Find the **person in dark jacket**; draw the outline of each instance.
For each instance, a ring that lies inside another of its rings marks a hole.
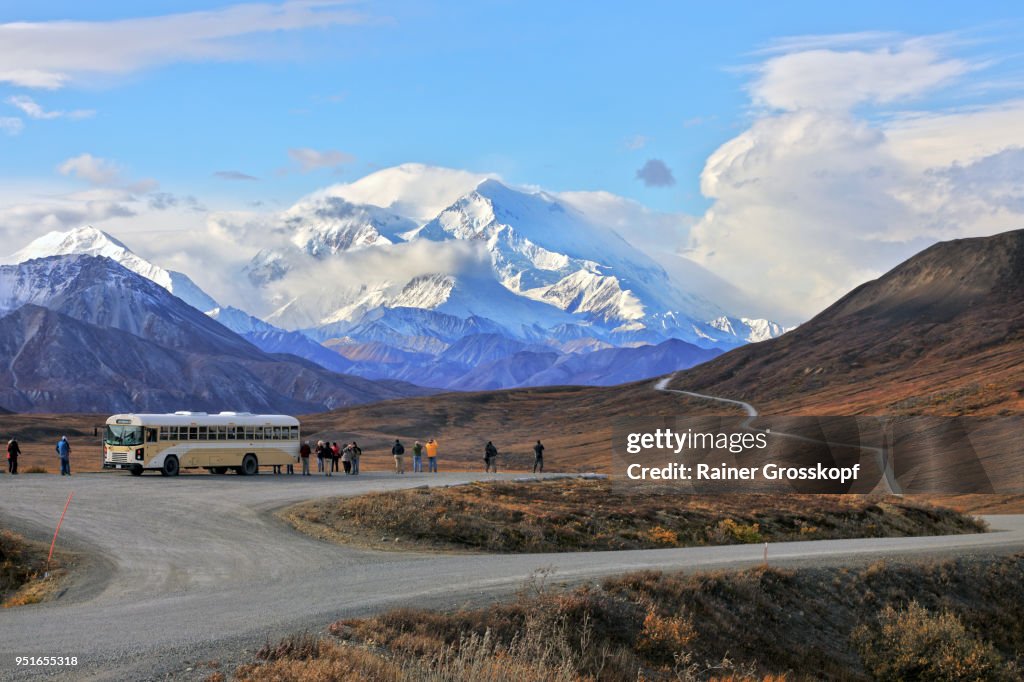
[[[533,470],[534,473],[543,473],[543,454],[545,447],[538,439],[534,447],[535,459]]]
[[[339,447],[337,442],[333,442],[330,447],[331,471],[334,472],[339,472],[339,459],[341,455]]]
[[[488,441],[485,447],[484,459],[485,463],[485,472],[490,472],[497,473],[497,467],[496,460],[498,453],[497,449],[490,440]]]
[[[302,476],[310,476],[310,470],[309,461],[311,453],[311,448],[308,441],[301,444],[300,449],[300,457],[302,468]]]
[[[7,447],[8,472],[13,475],[18,474],[17,469],[18,457],[20,454],[20,447],[16,439],[13,438],[9,440]]]
[[[396,439],[392,448],[392,452],[395,462],[395,468],[396,474],[405,474],[404,461],[404,456],[405,450],[399,439]]]

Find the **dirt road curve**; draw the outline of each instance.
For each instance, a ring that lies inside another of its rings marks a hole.
[[[14,656],[77,655],[80,665],[59,675],[68,679],[148,679],[169,674],[181,679],[200,679],[210,671],[186,670],[198,661],[219,659],[292,631],[321,627],[340,617],[362,615],[395,606],[451,607],[511,593],[535,569],[554,566],[556,579],[576,580],[644,568],[700,568],[752,565],[761,562],[763,546],[753,545],[663,550],[511,556],[454,556],[393,552],[371,552],[333,546],[302,536],[275,520],[269,510],[301,499],[418,486],[427,478],[376,473],[353,478],[192,476],[170,479],[112,474],[78,475],[71,479],[48,475],[0,476],[0,523],[43,539],[51,534],[69,489],[76,493],[61,533],[61,545],[90,553],[95,559],[58,602],[0,611],[0,680],[55,673],[51,670],[14,668]],[[869,556],[1024,551],[1024,516],[990,517],[995,533],[968,536],[777,543],[768,549],[771,563],[846,562]],[[442,474],[430,480],[437,485],[483,479],[484,475]]]

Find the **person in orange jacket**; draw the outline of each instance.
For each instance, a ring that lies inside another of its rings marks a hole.
[[[428,459],[428,472],[437,473],[437,465],[438,443],[432,438],[426,443],[425,448]]]

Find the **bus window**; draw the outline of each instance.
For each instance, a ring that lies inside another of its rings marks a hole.
[[[146,442],[151,443],[156,442],[157,438],[157,428],[146,428]]]
[[[256,426],[254,430],[254,436],[255,440],[264,440],[264,430],[262,426]]]
[[[190,427],[189,429],[188,436],[189,440],[198,440],[198,427]]]
[[[240,440],[244,438],[244,427],[235,427],[237,438]]]
[[[159,437],[161,441],[165,441],[169,439],[169,431],[167,426],[161,426],[160,429]]]
[[[226,427],[227,433],[227,439],[230,440],[235,440],[235,427]]]
[[[297,426],[292,426],[291,429],[291,440],[298,440],[299,438],[299,427]]]
[[[244,439],[251,441],[255,439],[254,430],[254,426],[247,426],[244,430]]]
[[[281,440],[282,435],[282,431],[281,427],[274,427],[274,439],[277,440]]]
[[[208,440],[208,428],[205,426],[198,426],[198,439],[203,441]]]

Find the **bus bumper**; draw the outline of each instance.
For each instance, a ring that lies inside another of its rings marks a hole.
[[[104,461],[102,467],[103,469],[136,470],[142,470],[143,468],[142,464],[119,463]]]

